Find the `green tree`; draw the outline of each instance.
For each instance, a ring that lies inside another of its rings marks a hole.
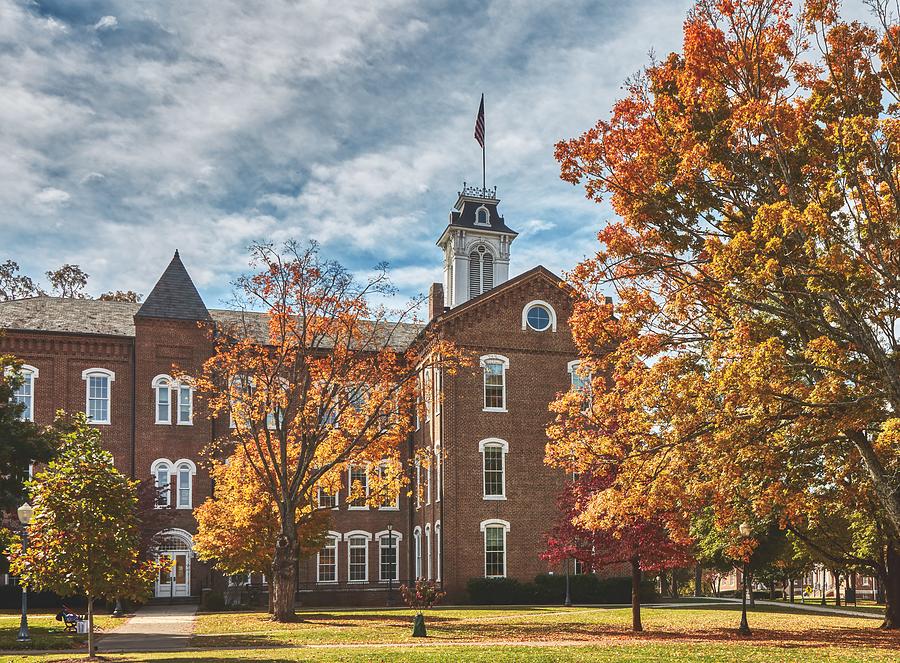
[[[14,393],[23,384],[23,377],[21,373],[22,362],[9,355],[0,355],[0,438],[3,442],[0,446],[0,508],[9,508],[19,506],[24,496],[24,481],[28,479],[29,462],[45,462],[49,460],[53,449],[53,437],[50,431],[22,418],[26,406],[14,399]]]
[[[89,657],[94,657],[93,604],[97,598],[141,598],[147,595],[158,567],[154,562],[143,559],[139,524],[137,482],[130,480],[115,469],[111,454],[101,448],[99,431],[89,426],[84,414],[78,413],[72,420],[58,425],[61,442],[57,456],[27,484],[34,507],[26,549],[19,543],[11,544],[9,552],[11,570],[28,589],[50,590],[66,596],[83,591],[87,598],[89,628],[88,649]]]

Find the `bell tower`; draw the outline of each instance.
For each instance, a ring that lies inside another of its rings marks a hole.
[[[444,289],[447,307],[453,308],[475,297],[508,280],[509,268],[510,245],[518,234],[506,226],[504,218],[497,211],[499,200],[496,194],[496,186],[492,189],[469,186],[465,183],[449,216],[449,223],[437,243],[444,253]]]

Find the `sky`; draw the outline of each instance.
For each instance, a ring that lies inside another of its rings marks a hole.
[[[481,183],[481,151],[472,134],[480,95],[485,93],[487,185],[496,186],[506,224],[521,233],[512,246],[511,276],[541,264],[559,274],[596,249],[596,232],[612,217],[610,208],[585,200],[582,189],[561,181],[553,152],[556,141],[575,136],[607,116],[626,79],[647,64],[649,51],[661,56],[679,47],[688,0],[566,1],[525,0],[426,2],[399,0],[282,1],[198,0],[165,2],[88,0],[0,0],[0,262],[11,257],[32,277],[65,263],[79,264],[90,276],[89,291],[134,290],[147,295],[176,248],[210,308],[228,301],[232,279],[247,271],[247,246],[251,241],[318,240],[324,253],[362,276],[385,260],[402,297],[416,296],[442,277],[442,256],[435,245],[463,182]]]

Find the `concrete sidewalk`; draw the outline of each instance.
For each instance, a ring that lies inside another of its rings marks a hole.
[[[179,604],[168,606],[155,605],[143,607],[124,624],[102,635],[98,640],[97,648],[99,653],[118,652],[170,651],[185,649],[188,645],[193,631],[195,616],[198,606],[187,604]]]
[[[884,615],[870,612],[810,604],[794,603],[787,603],[776,601],[756,599],[755,605],[774,606],[789,609],[841,616],[861,617],[875,619],[884,619]],[[725,601],[740,604],[742,599],[722,598],[719,601]]]

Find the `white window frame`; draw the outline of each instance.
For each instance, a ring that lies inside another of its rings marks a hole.
[[[373,537],[371,533],[363,530],[353,530],[348,532],[344,533],[343,538],[347,543],[347,582],[350,584],[356,584],[367,583],[369,578],[369,546]],[[365,577],[362,579],[351,579],[352,575],[350,571],[351,559],[352,559],[351,552],[354,548],[351,544],[352,537],[361,537],[366,539],[366,543],[363,549],[365,550]]]
[[[482,440],[478,444],[478,449],[482,456],[482,472],[481,479],[483,500],[490,501],[501,501],[507,499],[506,492],[507,457],[509,450],[508,442],[499,438],[487,438]],[[499,495],[487,495],[485,489],[486,465],[486,456],[485,451],[488,447],[501,449],[501,464],[502,462],[501,475],[502,493]]]
[[[522,311],[522,331],[530,330],[540,333],[548,331],[557,332],[557,315],[555,309],[548,302],[541,300],[533,300],[526,304]],[[543,307],[548,311],[550,318],[550,323],[549,327],[542,330],[538,330],[533,328],[528,324],[527,317],[529,310],[535,306],[539,306]]]
[[[386,583],[390,581],[382,575],[382,556],[383,552],[382,539],[386,538],[390,535],[393,539],[394,563],[394,582],[399,581],[399,562],[401,549],[399,545],[403,538],[402,533],[395,530],[388,532],[388,530],[383,530],[374,534],[374,538],[378,543],[379,552],[378,559],[378,572],[379,582]]]
[[[425,539],[425,554],[426,562],[425,567],[427,580],[432,580],[432,536],[431,523],[426,524],[424,529]]]
[[[177,425],[188,426],[193,425],[193,403],[194,387],[181,381],[178,381],[176,391],[177,396],[176,401],[176,417]],[[188,394],[188,416],[187,420],[182,419],[182,405],[181,398],[183,390],[187,390]]]
[[[480,357],[479,362],[482,369],[482,391],[481,395],[482,405],[482,411],[487,412],[507,412],[507,373],[510,363],[508,358],[502,355],[496,354],[488,354]],[[502,407],[486,407],[487,369],[488,363],[498,363],[502,365]]]
[[[570,389],[576,389],[575,379],[585,379],[578,375],[578,370],[582,361],[578,359],[567,363],[567,371],[570,376]],[[586,385],[589,389],[591,380],[590,375],[586,378],[587,382]]]
[[[171,508],[172,504],[173,474],[173,464],[168,458],[158,458],[151,465],[151,474],[154,480],[154,485],[157,489],[157,496],[161,497],[158,489],[160,488],[158,474],[159,470],[165,468],[167,472],[168,479],[167,486],[167,490],[165,494],[165,504],[161,503],[157,500],[155,503],[155,508]]]
[[[369,510],[368,500],[370,493],[370,489],[368,477],[369,467],[358,464],[350,464],[348,467],[348,498],[347,500],[348,510]],[[365,503],[361,505],[353,504],[350,498],[353,487],[353,469],[362,467],[364,469],[364,473],[366,481],[365,488]]]
[[[321,509],[330,508],[333,510],[337,510],[339,507],[339,490],[332,494],[326,492],[324,488],[320,486],[317,490],[317,508]],[[322,503],[322,498],[323,494],[328,495],[334,497],[334,505],[326,505]]]
[[[421,526],[416,526],[414,529],[414,579],[417,580],[422,578],[422,530]]]
[[[443,468],[442,457],[442,451],[440,446],[437,446],[434,451],[435,477],[435,502],[440,502],[443,484],[442,477]]]
[[[88,422],[93,425],[111,425],[112,393],[112,384],[115,380],[115,373],[107,369],[96,367],[83,370],[81,375],[82,379],[85,383],[85,413],[88,417]],[[107,379],[106,414],[107,416],[105,420],[97,420],[90,417],[90,377],[104,377]]]
[[[431,463],[425,468],[426,474],[426,499],[425,504],[430,505],[432,501],[432,472]]]
[[[483,535],[484,573],[484,577],[508,577],[508,534],[510,530],[510,522],[500,519],[489,519],[480,522],[480,529]],[[503,530],[503,575],[489,575],[487,571],[487,536],[486,532],[489,527],[501,527]]]
[[[421,463],[419,459],[416,459],[415,464],[415,472],[416,472],[414,489],[415,493],[415,504],[417,511],[422,506],[421,483]]]
[[[441,558],[442,554],[441,547],[442,543],[441,538],[442,534],[441,529],[441,521],[439,520],[435,522],[434,530],[435,538],[435,580],[440,583],[442,579],[441,574]]]
[[[394,497],[393,501],[390,505],[379,504],[378,509],[382,511],[399,511],[400,505],[399,506],[400,491],[398,486],[398,490]],[[380,478],[383,478],[387,463],[385,462],[378,465],[378,471],[380,475]],[[368,480],[367,485],[368,487]]]
[[[23,364],[17,374],[23,379],[22,386],[28,383],[29,391],[26,401],[19,400],[27,396],[14,392],[12,396],[13,401],[18,403],[25,402],[27,407],[20,416],[21,420],[34,422],[35,382],[39,375],[39,369],[31,365]]]
[[[334,580],[322,580],[321,550],[316,555],[316,574],[317,584],[337,584],[339,580],[338,574],[339,562],[339,542],[343,536],[339,532],[333,531],[328,531],[323,548],[333,547],[334,551],[333,563],[334,571]],[[329,546],[327,542],[331,542],[334,546]]]
[[[176,480],[175,481],[175,495],[176,509],[188,510],[193,508],[193,483],[196,472],[196,465],[189,459],[183,458],[173,463]],[[180,497],[182,486],[182,480],[181,471],[183,466],[187,466],[188,470],[188,505],[181,505]]]
[[[491,224],[490,219],[490,211],[486,206],[482,205],[475,210],[474,225],[480,227],[490,227]],[[486,221],[484,222],[479,221],[479,213],[484,211],[486,216]]]
[[[160,425],[170,425],[172,417],[172,389],[175,382],[172,377],[166,374],[159,374],[152,379],[151,383],[151,387],[154,393],[154,416],[155,424]],[[164,419],[160,419],[160,392],[164,390],[168,395],[168,400],[166,404],[168,409],[168,417]]]

